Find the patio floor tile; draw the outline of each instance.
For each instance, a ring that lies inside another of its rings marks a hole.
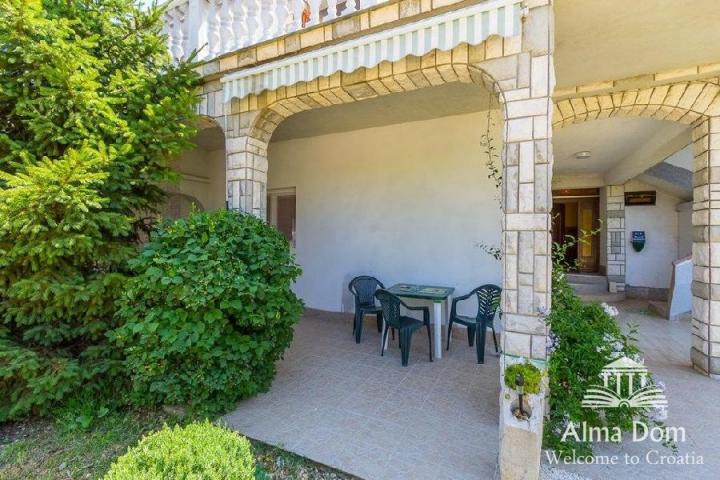
[[[467,345],[462,331],[457,331],[449,352],[444,351],[442,359],[429,363],[427,338],[421,331],[414,336],[408,367],[402,367],[397,343],[391,341],[384,356],[380,356],[380,337],[374,325],[374,318],[367,317],[361,344],[356,344],[351,333],[351,315],[308,311],[296,328],[294,340],[283,361],[278,364],[278,374],[269,392],[239,404],[237,409],[223,418],[228,425],[253,438],[279,446],[366,479],[466,479],[489,478],[495,470],[497,451],[497,400],[499,392],[499,365],[490,338],[486,352],[486,365],[477,365],[474,350]]]

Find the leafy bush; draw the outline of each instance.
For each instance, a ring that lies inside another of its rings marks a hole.
[[[634,419],[660,424],[651,417],[657,413],[645,408],[622,406],[618,408],[598,409],[584,408],[581,403],[587,389],[602,383],[600,373],[604,366],[623,356],[641,362],[640,353],[634,338],[635,328],[631,328],[629,334],[624,334],[613,318],[617,313],[611,306],[596,304],[584,304],[575,294],[565,277],[564,265],[560,262],[554,264],[552,287],[552,310],[547,319],[550,330],[550,354],[548,364],[549,388],[549,408],[546,413],[544,431],[544,445],[563,455],[591,455],[593,445],[589,442],[579,442],[572,436],[561,439],[570,421],[578,427],[584,422],[588,427],[617,427],[622,431],[630,431]],[[635,390],[640,388],[640,379],[636,378]]]
[[[143,438],[137,445],[115,461],[103,479],[108,480],[155,480],[178,479],[222,479],[251,480],[255,478],[255,466],[250,444],[247,439],[230,430],[216,426],[207,421],[200,423],[193,423],[183,427],[165,428]]]
[[[188,145],[188,139],[194,130],[197,76],[189,63],[171,64],[163,36],[160,10],[142,11],[129,0],[3,0],[0,4],[0,180],[0,421],[33,412],[42,413],[81,390],[89,396],[117,395],[123,381],[122,360],[105,334],[114,327],[114,305],[127,277],[127,259],[137,254],[136,241],[146,224],[139,212],[151,211],[163,197],[157,184],[172,177],[168,160]]]
[[[162,224],[152,236],[139,258],[131,262],[136,276],[130,282],[118,313],[124,324],[113,335],[124,350],[129,369],[132,373],[133,399],[138,404],[182,404],[214,410],[228,407],[239,399],[253,395],[268,388],[275,373],[275,363],[290,344],[294,326],[302,311],[302,304],[289,288],[300,272],[290,252],[288,243],[278,231],[254,216],[234,212],[221,211],[212,213],[193,213],[188,218]]]
[[[542,373],[537,367],[526,361],[527,362],[510,365],[505,368],[504,377],[504,382],[507,387],[514,390],[517,390],[516,380],[518,375],[521,375],[524,381],[523,388],[525,394],[535,394],[539,393],[541,389]]]

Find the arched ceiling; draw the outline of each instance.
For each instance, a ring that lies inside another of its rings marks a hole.
[[[282,122],[274,133],[271,141],[279,141],[327,134],[435,118],[487,110],[491,96],[484,88],[476,84],[466,84],[457,82],[408,92],[382,96],[346,104],[320,108],[299,113],[291,116]]]

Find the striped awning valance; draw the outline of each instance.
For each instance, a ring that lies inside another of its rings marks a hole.
[[[521,23],[522,0],[496,0],[478,4],[348,41],[236,72],[222,78],[225,102],[234,98],[241,99],[251,94],[258,94],[265,90],[272,90],[304,81],[309,81],[341,71],[349,73],[363,67],[373,67],[384,61],[397,61],[409,55],[421,56],[435,49],[450,50],[463,43],[474,45],[481,43],[489,36],[494,34],[506,37],[520,35]]]

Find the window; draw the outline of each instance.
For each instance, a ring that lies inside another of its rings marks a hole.
[[[296,199],[295,188],[272,189],[268,191],[267,206],[268,223],[276,227],[285,237],[294,248],[296,241]]]

